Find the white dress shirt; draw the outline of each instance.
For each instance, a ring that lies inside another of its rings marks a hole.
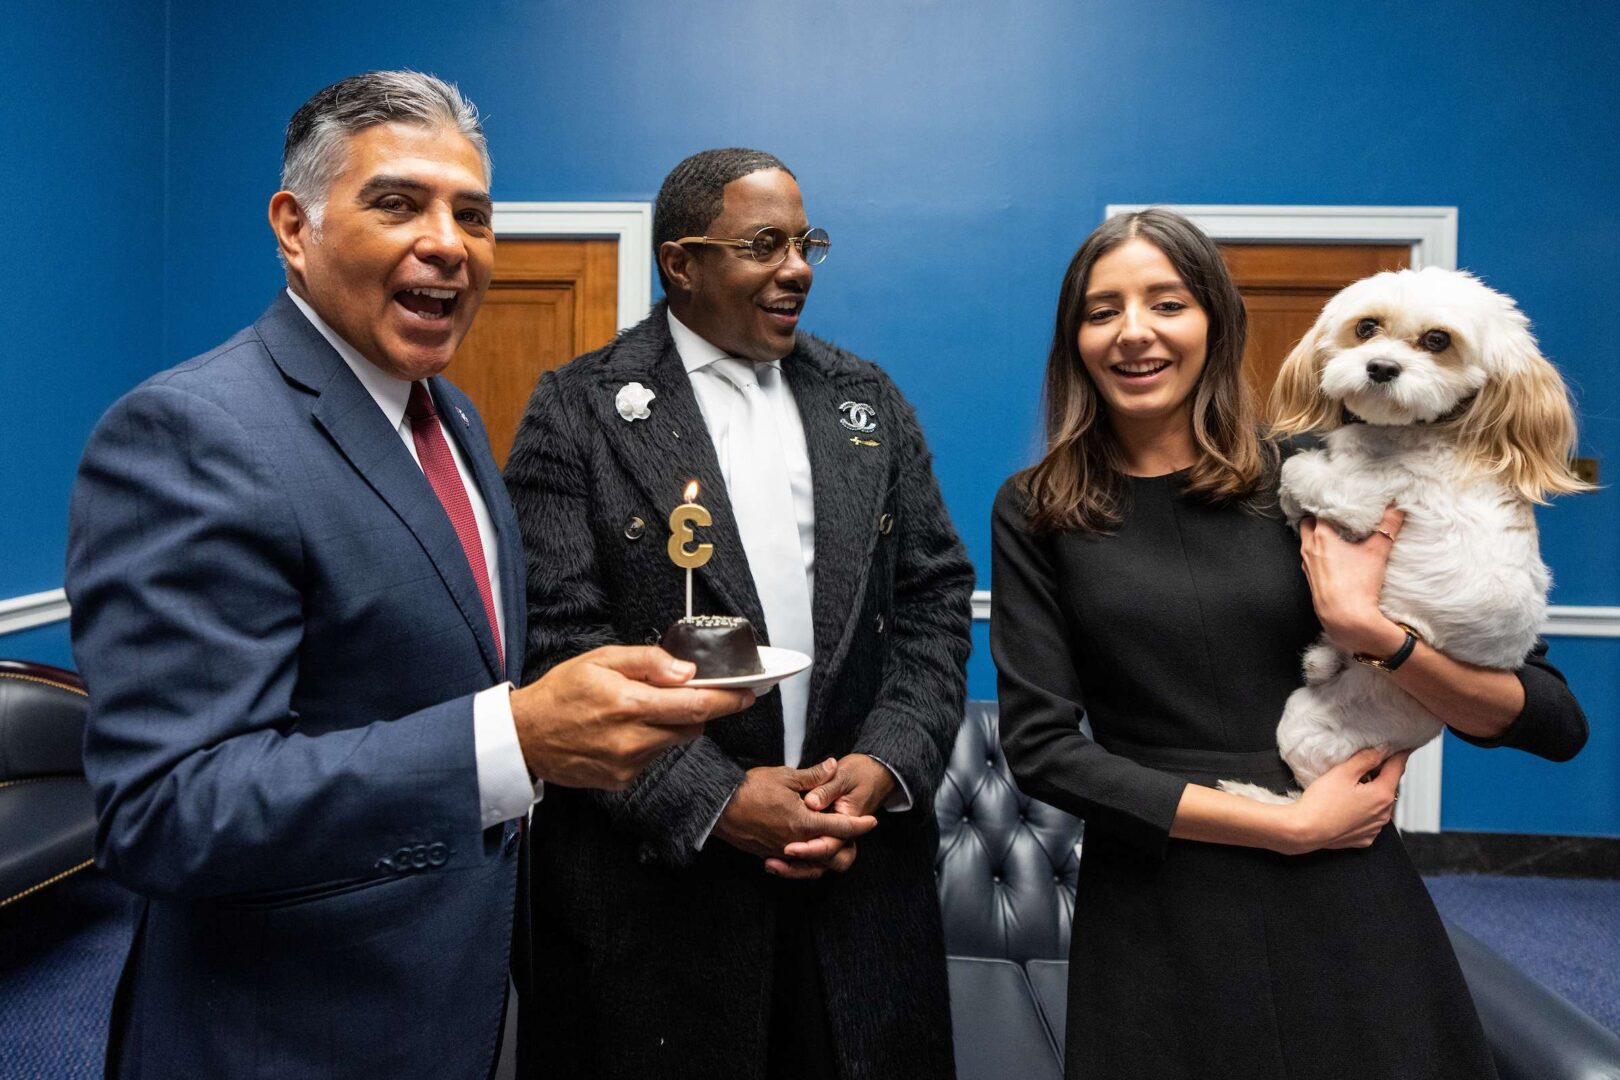
[[[729,491],[732,487],[730,440],[732,414],[742,398],[742,386],[755,381],[752,361],[733,358],[683,325],[671,312],[667,320],[715,449],[723,478]],[[814,594],[814,499],[810,465],[802,421],[791,392],[782,378],[773,380],[775,393],[766,392],[766,397],[775,410],[803,558],[803,567],[751,567],[754,574],[803,572],[810,596]],[[798,767],[804,738],[808,694],[783,695],[784,762]],[[801,640],[813,640],[813,627],[794,627]],[[808,672],[799,677],[806,686],[810,677]],[[769,363],[780,372],[780,360]]]
[[[730,488],[729,420],[740,396],[738,381],[755,362],[732,357],[687,327],[670,311],[666,311],[671,335],[690,382],[715,449],[723,478]],[[815,512],[812,474],[802,417],[785,378],[773,380],[777,392],[768,396],[776,410],[804,562],[803,569],[813,600],[815,563]],[[806,725],[805,702],[791,710],[784,696],[784,761],[791,766],[798,766]],[[897,782],[895,790],[884,809],[897,812],[909,809],[912,801],[902,778],[881,759]],[[755,572],[792,572],[787,568],[750,568]],[[770,363],[780,370],[780,360]]]
[[[543,784],[531,783],[516,731],[510,704],[511,683],[504,682],[475,694],[473,723],[482,828],[526,815],[530,807],[543,793]],[[288,288],[287,295],[341,357],[369,393],[420,468],[410,422],[405,414],[412,383],[391,375],[369,361],[325,323],[305,301]],[[496,532],[478,485],[455,438],[447,433],[445,439],[473,510],[485,558],[501,642],[505,642],[505,617],[502,605]]]

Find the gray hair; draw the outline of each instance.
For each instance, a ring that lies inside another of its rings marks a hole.
[[[297,110],[287,126],[280,187],[294,195],[318,237],[330,186],[347,164],[347,138],[364,129],[381,123],[400,122],[452,130],[466,137],[479,151],[487,184],[493,169],[477,108],[453,85],[427,74],[408,70],[368,72],[341,80],[316,93]]]

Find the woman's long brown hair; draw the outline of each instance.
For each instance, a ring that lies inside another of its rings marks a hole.
[[[1273,468],[1276,454],[1257,437],[1257,409],[1241,367],[1246,337],[1246,312],[1217,245],[1188,220],[1166,209],[1149,209],[1109,218],[1085,240],[1069,264],[1060,294],[1043,390],[1046,448],[1044,459],[1017,476],[1029,500],[1028,521],[1038,532],[1069,529],[1092,533],[1112,531],[1122,522],[1129,490],[1123,452],[1107,419],[1106,406],[1080,359],[1078,341],[1090,272],[1098,259],[1130,239],[1142,238],[1165,254],[1209,319],[1205,364],[1193,391],[1192,428],[1199,455],[1182,487],[1215,502],[1244,498],[1256,492]]]

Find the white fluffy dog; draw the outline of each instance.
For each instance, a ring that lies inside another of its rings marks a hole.
[[[1390,555],[1379,607],[1389,618],[1410,627],[1422,641],[1453,658],[1484,667],[1516,669],[1532,647],[1544,617],[1550,576],[1539,555],[1532,505],[1550,494],[1586,489],[1567,467],[1576,429],[1567,391],[1555,368],[1539,353],[1525,317],[1511,300],[1466,273],[1427,268],[1420,271],[1385,272],[1352,284],[1332,299],[1280,370],[1272,404],[1278,434],[1322,433],[1323,448],[1298,453],[1283,465],[1279,499],[1291,525],[1314,514],[1356,542],[1370,536],[1390,504],[1407,515]],[[1303,787],[1365,747],[1378,746],[1392,753],[1421,746],[1440,733],[1443,724],[1378,670],[1356,661],[1324,637],[1304,654],[1305,686],[1290,695],[1277,731],[1281,755]],[[1254,785],[1222,783],[1223,788],[1270,801],[1287,800]]]

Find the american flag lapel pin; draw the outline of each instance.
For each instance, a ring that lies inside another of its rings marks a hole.
[[[455,409],[464,426],[470,428],[470,420],[460,406],[455,406]]]

